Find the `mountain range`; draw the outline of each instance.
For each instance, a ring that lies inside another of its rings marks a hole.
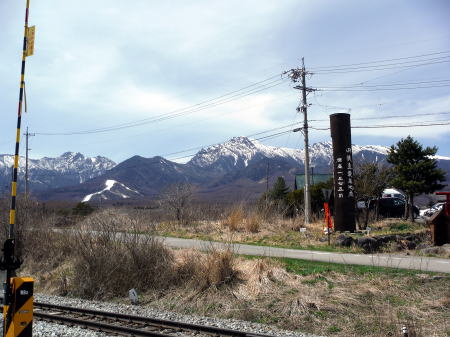
[[[29,161],[30,191],[37,197],[44,200],[66,200],[95,202],[104,201],[114,202],[121,201],[133,201],[156,198],[170,184],[188,183],[196,186],[196,196],[210,200],[245,200],[258,198],[267,187],[267,175],[270,186],[278,176],[283,176],[288,184],[293,188],[295,175],[304,172],[303,166],[304,150],[269,146],[245,137],[235,137],[226,142],[202,149],[185,164],[176,163],[161,157],[144,158],[136,155],[118,164],[104,157],[86,157],[79,153],[67,152],[56,158],[45,158]],[[310,145],[310,158],[314,173],[331,173],[332,153],[332,142],[322,142]],[[372,145],[361,146],[352,146],[354,161],[385,162],[388,147]],[[11,174],[12,156],[0,155],[0,174],[5,180]],[[438,166],[447,172],[447,180],[450,180],[450,158],[437,156]],[[19,188],[23,188],[23,168],[18,178],[22,183]],[[22,157],[19,164],[22,169],[25,165]]]
[[[67,152],[55,158],[44,157],[40,159],[29,159],[28,165],[29,171],[29,182],[30,190],[36,193],[48,191],[52,189],[80,184],[104,173],[108,170],[116,166],[116,163],[109,159],[101,156],[93,157],[87,157],[79,153]],[[13,163],[14,163],[14,156],[4,154],[0,156],[0,193],[9,193],[9,188],[11,180]],[[20,156],[19,161],[18,188],[19,192],[24,192],[25,166],[25,158]]]

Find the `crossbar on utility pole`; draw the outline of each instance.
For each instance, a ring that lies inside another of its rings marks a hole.
[[[308,129],[307,104],[307,92],[315,91],[315,89],[310,88],[306,87],[306,75],[309,73],[305,71],[304,59],[302,56],[302,68],[291,69],[291,70],[284,73],[288,73],[294,83],[301,81],[301,85],[295,86],[294,88],[302,91],[302,102],[301,106],[297,107],[297,112],[302,112],[304,118],[302,131],[304,136],[304,148],[305,154],[304,158],[305,180],[304,184],[305,206],[305,224],[309,224],[311,221],[311,205],[310,186],[311,182],[310,177],[310,170],[309,147]]]

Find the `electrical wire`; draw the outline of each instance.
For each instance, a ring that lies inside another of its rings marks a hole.
[[[388,91],[403,90],[407,90],[424,89],[435,88],[450,87],[450,84],[445,84],[441,85],[420,86],[410,87],[405,87],[385,88],[381,87],[367,88],[363,87],[357,88],[359,87],[355,87],[329,88],[331,89],[323,88],[318,88],[315,90],[322,91]]]
[[[363,129],[386,128],[393,128],[416,127],[424,127],[435,126],[450,125],[450,121],[446,120],[438,123],[434,122],[421,122],[420,124],[415,123],[405,124],[376,125],[356,126],[351,126],[352,129]],[[295,130],[287,130],[281,132],[253,139],[259,141],[266,141],[272,139],[277,138],[284,135],[289,134]],[[320,128],[320,127],[309,126],[309,129],[325,131],[331,129],[328,127]],[[195,154],[189,154],[181,157],[171,158],[171,160],[178,160],[188,158],[193,156]],[[199,148],[193,148],[188,150],[171,153],[176,154],[191,151]],[[201,147],[200,148],[207,147],[220,144],[220,143],[215,144]],[[424,123],[429,123],[425,125]]]
[[[357,63],[338,65],[325,66],[313,67],[310,68],[312,71],[324,69],[333,69],[345,67],[348,67],[364,65],[378,63],[382,63],[396,61],[405,60],[415,58],[427,57],[436,55],[449,54],[450,50],[448,51],[443,51],[431,53],[417,55],[398,58],[384,59],[383,60],[371,61]]]
[[[355,84],[347,86],[334,86],[330,85],[326,86],[319,86],[322,88],[328,88],[326,89],[335,88],[368,88],[379,87],[392,86],[409,85],[424,84],[439,83],[446,82],[450,82],[450,79],[441,79],[437,80],[432,80],[408,82],[403,82],[383,83],[371,85]]]
[[[277,138],[286,134],[293,132],[293,130],[288,130],[283,132],[282,132],[267,136],[259,138],[253,139],[254,140],[261,141],[259,140],[264,141],[270,140],[276,138]],[[169,159],[173,161],[188,158],[193,156],[196,154],[189,154],[191,155],[180,156],[182,157],[171,158]],[[216,145],[218,144],[213,144]],[[210,146],[212,146],[211,144]],[[208,147],[207,145],[206,147]]]
[[[450,125],[450,121],[445,122],[437,123],[432,122],[425,124],[422,122],[419,124],[410,123],[412,124],[402,124],[380,125],[376,125],[356,126],[351,126],[352,129],[365,129],[386,128],[395,128],[416,127],[420,127],[437,126]],[[318,130],[330,130],[330,128],[323,128],[310,126],[309,128],[311,129]]]
[[[298,121],[297,123],[293,123],[289,124],[279,127],[255,133],[245,136],[245,137],[249,138],[271,132],[281,130],[286,128],[295,126],[300,124]],[[188,149],[170,153],[161,155],[162,156],[164,157],[173,155],[202,149],[202,148],[209,147],[221,144],[222,142],[218,143],[217,143],[204,146],[200,146]],[[260,140],[265,139],[272,136],[287,133],[293,131],[291,130],[287,130],[282,133],[278,133],[271,135],[259,138],[254,139],[256,140]]]
[[[430,62],[426,62],[412,65],[396,66],[385,66],[381,65],[378,67],[371,68],[367,69],[349,69],[347,70],[343,69],[339,69],[328,71],[317,71],[312,73],[315,74],[341,74],[357,72],[378,71],[382,70],[399,69],[405,69],[412,68],[429,65],[446,63],[450,62],[450,60],[441,60],[443,61]]]
[[[238,100],[254,94],[274,87],[285,83],[283,78],[279,75],[275,75],[253,84],[217,97],[203,101],[193,105],[166,113],[135,121],[115,125],[107,127],[88,130],[67,132],[35,132],[36,135],[53,136],[63,136],[78,135],[91,134],[114,131],[127,128],[145,125],[179,117],[196,112]],[[276,77],[280,77],[279,79],[273,80]]]
[[[407,115],[393,115],[385,116],[371,117],[351,118],[353,120],[379,120],[383,119],[402,118],[421,117],[425,116],[440,115],[450,114],[450,112],[439,112],[435,113],[426,113]],[[318,122],[329,121],[329,119],[311,119],[310,122]]]

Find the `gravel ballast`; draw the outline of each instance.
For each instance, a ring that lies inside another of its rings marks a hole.
[[[212,326],[256,333],[265,334],[283,337],[318,337],[315,335],[289,331],[285,331],[266,325],[244,321],[228,319],[221,319],[182,314],[136,305],[129,305],[72,298],[39,294],[35,294],[35,301],[59,305],[68,306],[120,313],[124,314],[137,315],[162,319]],[[35,320],[33,323],[33,336],[46,337],[109,337],[109,335],[84,329],[39,321]]]

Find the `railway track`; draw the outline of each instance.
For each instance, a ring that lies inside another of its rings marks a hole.
[[[224,336],[247,337],[275,337],[267,335],[232,330],[215,327],[165,320],[139,316],[87,309],[34,302],[34,315],[35,319],[72,326],[77,326],[97,331],[122,336],[142,336],[163,337],[186,336],[215,336],[220,337]]]

